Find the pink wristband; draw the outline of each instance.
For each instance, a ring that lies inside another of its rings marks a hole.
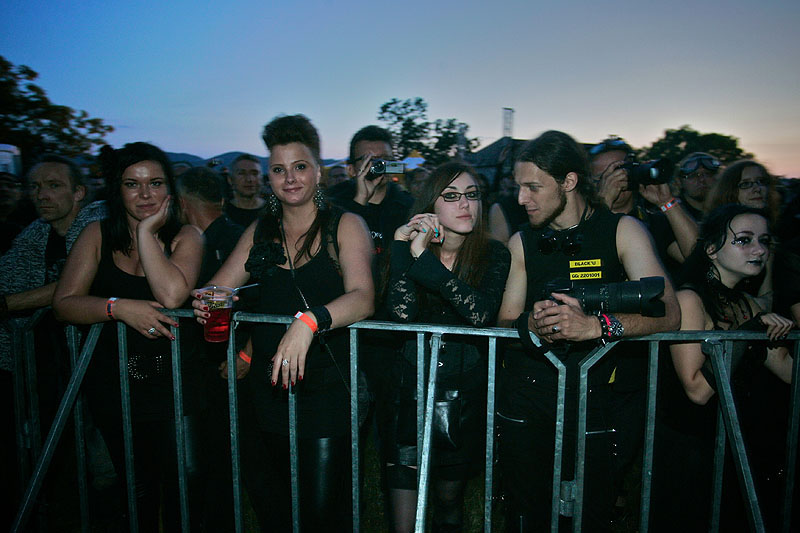
[[[662,212],[665,213],[675,206],[677,203],[677,201],[674,197],[665,203],[660,206],[659,207]]]

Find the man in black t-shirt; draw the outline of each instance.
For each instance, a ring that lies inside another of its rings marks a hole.
[[[235,158],[231,166],[231,172],[228,179],[232,195],[230,201],[226,204],[225,211],[232,221],[246,228],[259,216],[265,204],[265,200],[261,195],[264,184],[264,178],[260,160],[255,156],[248,154],[241,154]]]
[[[408,221],[408,212],[413,202],[411,195],[392,180],[390,175],[385,174],[375,179],[368,179],[370,164],[373,159],[394,160],[391,134],[386,130],[377,126],[366,126],[357,132],[351,140],[347,169],[351,179],[329,189],[328,194],[333,202],[348,211],[358,214],[366,221],[374,241],[376,252],[380,257],[387,250],[396,229]]]
[[[685,157],[679,164],[679,171],[680,199],[684,207],[693,219],[699,224],[702,220],[705,214],[704,204],[708,193],[714,186],[718,177],[718,173],[721,163],[718,159],[706,153],[700,152],[694,152]]]
[[[205,483],[202,494],[195,496],[204,500],[202,521],[207,531],[229,531],[234,529],[231,463],[229,427],[230,428],[227,381],[227,362],[226,355],[228,343],[209,343],[201,340],[202,328],[193,321],[182,326],[191,328],[187,333],[193,337],[204,357],[204,394],[206,406],[202,419],[203,456],[201,460]],[[245,228],[234,222],[223,212],[224,192],[222,178],[213,170],[203,167],[195,167],[175,178],[183,221],[193,225],[202,231],[205,240],[203,258],[197,286],[203,288],[219,269],[236,246]],[[249,364],[237,357],[237,379],[243,378],[249,370]],[[245,387],[238,387],[239,398],[244,392]]]
[[[519,186],[518,202],[526,208],[530,226],[509,239],[512,263],[497,324],[507,327],[515,323],[523,336],[532,331],[547,349],[557,352],[567,368],[567,394],[561,494],[567,494],[574,475],[574,445],[576,436],[577,378],[578,362],[600,342],[678,328],[680,312],[670,281],[665,278],[665,316],[657,318],[627,313],[593,314],[582,308],[580,301],[569,295],[546,291],[547,283],[559,277],[590,284],[666,275],[642,223],[631,217],[612,214],[595,200],[584,150],[570,136],[553,130],[523,145],[513,174]],[[555,368],[535,349],[507,351],[497,382],[498,450],[508,513],[506,525],[509,531],[538,531],[550,528],[557,379]],[[595,437],[587,437],[583,530],[608,529],[615,495],[612,452],[616,435],[611,422],[610,383],[613,379],[613,365],[597,364],[589,375],[591,388],[587,429]]]

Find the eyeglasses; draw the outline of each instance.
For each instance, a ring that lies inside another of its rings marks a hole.
[[[538,242],[539,252],[546,255],[559,251],[563,252],[566,256],[573,256],[579,253],[582,247],[582,233],[570,232],[564,237],[550,227],[542,235]]]
[[[769,184],[768,178],[762,178],[762,179],[751,181],[740,181],[738,184],[738,188],[741,190],[748,190],[755,186],[758,186],[763,188],[767,188]]]
[[[680,171],[685,177],[699,169],[701,166],[709,170],[715,171],[718,170],[721,165],[720,161],[712,156],[704,154],[692,157],[685,161],[683,165],[681,166]]]
[[[616,149],[623,149],[629,152],[630,148],[629,146],[625,141],[621,139],[609,139],[601,142],[590,149],[590,155],[594,156],[599,154],[605,151],[610,151]]]
[[[445,202],[456,202],[460,201],[462,196],[464,196],[470,201],[476,201],[481,199],[481,192],[478,190],[472,190],[464,193],[454,192],[451,191],[440,194],[440,198],[441,196]]]

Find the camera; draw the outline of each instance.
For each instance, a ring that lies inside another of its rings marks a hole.
[[[578,283],[564,279],[557,279],[547,283],[544,289],[543,298],[550,298],[550,293],[560,293],[575,297],[580,303],[585,313],[625,313],[638,314],[649,317],[665,317],[665,304],[660,298],[664,293],[665,282],[663,277],[647,277],[636,281],[630,281],[611,283],[594,283],[590,284]]]
[[[629,189],[640,185],[655,185],[668,183],[672,177],[674,166],[672,162],[667,158],[656,159],[645,163],[639,163],[628,157],[624,164],[619,167],[627,171],[629,182]]]
[[[379,178],[385,174],[404,174],[405,164],[399,161],[387,161],[380,159],[373,159],[370,164],[370,169],[366,176],[366,179],[371,181]]]

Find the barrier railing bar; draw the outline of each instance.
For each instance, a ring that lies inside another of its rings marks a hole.
[[[89,533],[89,523],[90,519],[89,514],[87,463],[87,456],[85,435],[83,403],[82,395],[77,395],[73,411],[74,425],[74,433],[76,453],[77,476],[81,522],[81,529],[83,533]],[[77,327],[69,326],[66,331],[71,367],[75,371],[77,365],[79,337]]]
[[[227,380],[229,408],[231,450],[231,461],[233,489],[233,505],[235,533],[242,533],[244,527],[242,505],[242,485],[240,464],[241,458],[240,454],[238,408],[237,381],[237,361],[236,340],[237,312],[230,325],[230,335],[227,352],[227,360],[228,376]]]
[[[652,484],[653,454],[655,435],[655,419],[657,404],[658,365],[659,345],[657,340],[649,343],[649,351],[646,411],[646,421],[644,441],[642,472],[642,481],[640,519],[640,533],[647,533],[649,528],[650,500]]]
[[[786,474],[783,507],[782,505],[783,528],[784,533],[789,533],[792,529],[792,516],[793,498],[797,460],[798,435],[800,431],[800,342],[795,342],[793,352],[792,383],[790,405],[790,414],[787,431],[786,458]]]
[[[19,467],[18,478],[19,493],[24,493],[29,476],[30,468],[30,458],[27,450],[30,446],[30,439],[29,426],[25,408],[26,404],[24,390],[25,384],[24,377],[22,349],[22,343],[23,331],[15,328],[12,332],[12,347],[14,356],[14,408],[16,428],[16,441]]]
[[[486,439],[485,484],[484,511],[484,531],[492,531],[493,482],[494,451],[495,415],[495,396],[496,374],[497,350],[497,337],[489,337],[488,368],[487,393]]]
[[[29,482],[11,531],[18,532],[23,530],[41,488],[46,473],[67,420],[69,411],[72,407],[75,401],[93,353],[102,325],[98,323],[91,328],[76,367],[70,379],[64,395],[60,403],[53,423],[46,439],[32,476]]]
[[[118,322],[117,331],[119,358],[123,440],[125,455],[125,461],[127,496],[130,529],[132,533],[138,533],[138,521],[134,464],[134,453],[132,433],[132,416],[130,386],[128,366],[127,333],[125,323]]]
[[[751,531],[764,532],[764,526],[755,490],[753,479],[742,436],[737,411],[734,402],[730,379],[730,358],[724,356],[733,352],[733,341],[726,340],[723,347],[719,341],[711,341],[711,358],[719,399],[719,404],[723,417],[739,479],[747,504],[747,514]]]
[[[579,381],[575,460],[575,485],[573,519],[573,529],[574,533],[580,533],[582,524],[585,466],[588,399],[588,371],[620,341],[614,341],[598,347],[588,353],[579,364]]]
[[[289,443],[291,492],[293,532],[300,533],[299,495],[298,445],[297,432],[297,401],[295,391],[291,381],[288,385],[288,417]],[[281,377],[279,373],[278,383],[280,383]]]
[[[42,448],[41,423],[38,396],[38,381],[36,363],[36,358],[34,348],[34,330],[35,324],[40,319],[42,315],[31,317],[26,325],[26,330],[23,337],[24,347],[24,355],[25,375],[28,398],[28,405],[30,440],[30,447],[32,454],[32,461],[37,463]]]
[[[425,352],[425,334],[419,331],[416,336],[417,345],[416,384],[416,392],[415,396],[416,402],[416,410],[417,422],[416,426],[417,458],[417,485],[419,488],[421,481],[421,477],[422,452],[423,448],[420,444],[423,440],[424,425],[418,422],[424,420],[425,404],[423,400],[425,397],[425,381],[426,375],[424,354]]]
[[[516,331],[497,328],[462,328],[421,324],[413,325],[399,325],[394,323],[365,322],[351,325],[351,337],[357,329],[396,330],[417,332],[424,348],[424,333],[433,333],[431,368],[425,406],[422,445],[422,460],[418,463],[420,472],[420,489],[417,508],[417,531],[425,528],[425,503],[430,467],[430,455],[436,372],[438,365],[438,353],[442,334],[453,334],[479,336],[489,336],[490,350],[497,338],[516,338]],[[18,522],[24,513],[26,520],[30,513],[55,447],[66,422],[69,409],[76,403],[78,391],[99,335],[102,324],[96,324],[92,328],[61,404],[56,418],[42,450],[33,476],[29,484],[26,498],[18,513]],[[725,369],[716,378],[725,382],[719,387],[721,421],[719,429],[724,449],[725,433],[731,434],[731,443],[735,450],[734,457],[737,463],[737,471],[748,498],[751,526],[758,531],[763,530],[763,525],[736,412],[729,381],[730,371]],[[138,517],[136,510],[131,419],[130,388],[125,325],[118,324],[121,398],[123,414],[123,433],[126,455],[126,470],[128,489],[128,503],[132,531],[138,531]],[[564,414],[566,383],[566,367],[549,351],[546,356],[559,371],[559,386],[556,429],[556,453],[554,459],[553,521],[551,525],[557,532],[558,512],[558,501],[561,467],[561,451],[563,446]],[[796,463],[797,429],[800,409],[797,405],[800,370],[796,358],[800,356],[800,343],[795,343],[795,362],[793,370],[792,411],[787,439],[787,476],[785,500],[790,502],[794,484],[793,476]],[[578,433],[578,445],[583,438],[583,452],[585,458],[586,400],[588,380],[584,374],[612,346],[608,345],[602,353],[598,354],[602,349],[596,350],[581,363],[581,388],[578,399],[582,403],[583,413],[577,424],[583,424],[583,430]],[[691,332],[672,332],[625,339],[626,341],[644,340],[651,342],[651,372],[659,340],[683,341],[702,340],[708,337],[708,331]],[[749,332],[725,332],[725,351],[713,350],[712,359],[719,367],[721,362],[729,363],[724,353],[729,352],[734,340],[766,340],[768,335]],[[240,321],[280,323],[289,324],[293,318],[270,315],[253,315],[245,313],[238,313]],[[292,473],[293,491],[293,518],[295,532],[299,527],[299,499],[297,493],[296,464]],[[173,387],[180,392],[180,349],[173,345]],[[296,439],[296,402],[296,398],[290,389],[290,451],[292,436]],[[182,481],[178,481],[183,484],[181,488],[183,529],[188,530],[188,507],[183,500],[186,496],[185,463]],[[234,445],[238,445],[238,425],[234,421],[236,413],[235,401],[231,401],[231,423],[232,455]],[[575,510],[577,519],[582,516],[583,490],[583,478],[576,486]],[[487,530],[491,528],[491,485],[487,484],[485,508],[489,517]],[[177,405],[181,400],[176,399],[176,439],[182,440],[178,434],[184,428],[177,423],[182,417],[182,405]],[[229,392],[233,399],[236,395],[235,371],[229,373]],[[354,498],[357,497],[359,479],[357,461],[355,461],[353,480]],[[232,329],[232,339],[229,348],[229,364],[233,362],[230,368],[235,369],[235,358]],[[33,336],[29,330],[25,337],[26,351],[32,354]],[[234,478],[234,504],[241,488],[240,479]],[[354,499],[354,531],[357,530],[358,502]],[[576,461],[576,473],[583,475],[583,461]],[[237,531],[241,531],[241,508],[237,517]],[[351,397],[351,418],[358,407]],[[791,523],[791,516],[784,515],[784,528]],[[800,339],[800,334],[796,332],[789,335],[790,340]],[[648,425],[651,408],[653,415],[656,406],[648,404]],[[171,314],[191,316],[191,311],[169,313]],[[351,387],[357,391],[357,378],[351,381]],[[592,354],[598,357],[583,368]],[[492,472],[487,469],[487,483],[491,481]],[[487,454],[487,464],[493,454],[494,447],[492,442],[491,454]],[[290,461],[296,462],[297,453],[291,453]],[[68,396],[72,395],[71,404],[65,407]],[[24,441],[24,434],[18,437],[18,445]],[[238,449],[232,462],[238,463]],[[83,364],[79,382],[73,383],[81,370]],[[493,431],[487,426],[487,438]],[[179,444],[178,449],[184,451],[185,445]],[[32,383],[36,383],[34,366]],[[575,519],[576,528],[580,526],[580,521]],[[493,397],[494,389],[486,392]],[[94,333],[93,345],[88,345]],[[356,428],[354,441],[358,441]],[[487,422],[492,414],[487,412]],[[24,418],[24,412],[16,413]],[[240,478],[240,470],[234,475]],[[76,412],[76,422],[80,413]],[[580,455],[576,448],[576,458]],[[178,385],[174,384],[177,375]],[[359,451],[354,450],[355,458]],[[236,464],[233,470],[239,470]],[[650,395],[656,394],[649,390]]]
[[[428,382],[425,397],[425,412],[423,437],[422,442],[417,441],[417,448],[422,447],[422,462],[418,463],[419,477],[419,482],[417,494],[415,533],[424,533],[425,529],[427,505],[427,496],[429,484],[431,453],[431,444],[434,404],[435,406],[435,392],[438,370],[438,363],[441,338],[441,334],[432,334],[431,339],[431,352]]]
[[[360,476],[359,417],[358,404],[359,398],[358,381],[358,330],[350,330],[350,380],[351,440],[351,482],[352,492],[351,497],[353,528],[353,533],[358,533],[360,529]]]
[[[174,339],[171,343],[171,354],[174,410],[176,445],[179,497],[181,516],[181,528],[183,533],[190,533],[190,524],[187,481],[186,472],[186,455],[187,451],[184,430],[181,359],[180,338],[180,330],[174,326],[169,326]]]

